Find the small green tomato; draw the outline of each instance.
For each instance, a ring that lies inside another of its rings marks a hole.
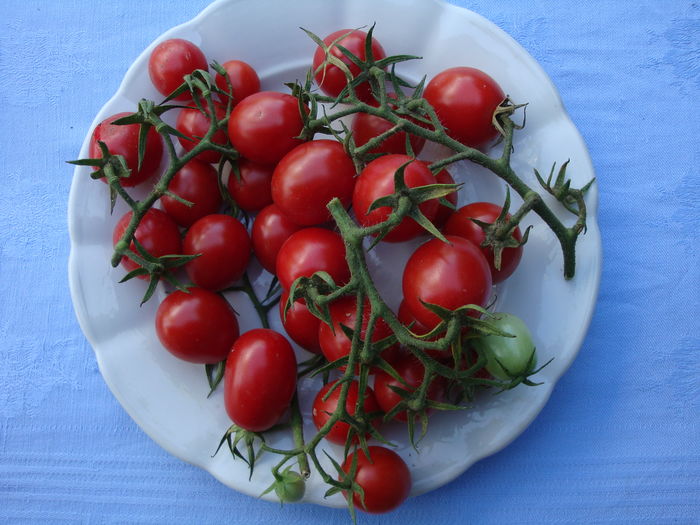
[[[494,326],[500,330],[515,337],[507,337],[495,335],[486,336],[475,340],[474,344],[487,359],[486,368],[495,378],[508,380],[525,377],[534,370],[537,362],[536,351],[530,331],[522,320],[512,314],[504,313],[494,313],[490,319]]]

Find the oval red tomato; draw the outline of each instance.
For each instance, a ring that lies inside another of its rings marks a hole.
[[[318,339],[318,333],[321,320],[311,313],[305,303],[301,300],[294,301],[285,314],[284,309],[289,297],[288,291],[283,290],[279,303],[279,312],[282,323],[287,334],[293,341],[306,350],[313,353],[319,354],[321,351]]]
[[[298,231],[302,228],[284,215],[275,204],[271,204],[259,212],[254,221],[251,232],[252,243],[254,252],[261,265],[269,272],[275,274],[276,272],[276,264],[278,252],[284,243],[294,232]]]
[[[224,381],[224,399],[226,411],[233,422],[241,428],[255,432],[261,432],[267,430],[279,421],[290,404],[296,389],[297,370],[295,354],[289,342],[280,334],[271,329],[252,329],[241,335],[235,342],[226,362]]]
[[[337,409],[341,391],[341,386],[336,381],[325,385],[317,394],[313,402],[312,415],[313,421],[317,429],[321,429]],[[352,429],[348,423],[341,421],[337,421],[325,436],[327,440],[335,444],[344,445],[347,441]],[[359,396],[359,384],[356,380],[349,383],[345,405],[345,409],[351,417],[355,415]],[[368,386],[363,394],[362,410],[367,414],[378,413],[380,409],[372,389]],[[355,432],[351,442],[358,442],[358,437]],[[379,420],[377,418],[372,421],[372,426],[377,426]],[[371,434],[366,432],[364,437],[369,438]]]
[[[183,77],[192,73],[197,69],[208,71],[208,65],[205,55],[198,46],[191,42],[183,39],[169,39],[158,44],[149,57],[148,69],[150,78],[153,84],[162,95],[167,96],[183,83]],[[177,96],[174,100],[186,101],[191,99],[191,95],[188,91]]]
[[[211,121],[208,115],[204,113],[197,108],[183,108],[179,114],[176,123],[176,129],[192,140],[189,140],[181,137],[177,137],[179,142],[185,151],[189,152],[200,143],[200,139],[206,135],[211,125]],[[197,155],[197,160],[208,163],[217,163],[221,158],[221,153],[213,150],[205,150]],[[224,146],[228,144],[228,138],[226,132],[222,129],[218,129],[212,136],[211,141],[216,144]],[[226,118],[226,109],[218,104],[214,106],[217,120],[222,120]]]
[[[222,200],[218,184],[216,169],[209,164],[193,159],[180,169],[172,178],[168,187],[170,192],[192,203],[192,206],[188,206],[167,195],[160,198],[166,212],[178,225],[186,228],[190,226],[196,221],[204,216],[218,212],[222,204]]]
[[[234,310],[224,298],[213,292],[199,288],[191,288],[186,292],[178,290],[168,295],[159,306],[156,315],[156,330],[159,340],[168,351],[180,359],[194,363],[218,363],[227,357],[232,345],[239,335],[239,327]]]
[[[273,168],[269,166],[258,164],[245,159],[241,159],[238,164],[239,174],[238,178],[234,172],[230,173],[228,181],[228,191],[234,200],[243,211],[257,211],[272,203],[271,188],[271,183]]]
[[[230,60],[221,65],[226,72],[231,84],[233,100],[234,105],[250,95],[254,94],[260,90],[260,81],[256,71],[252,66],[245,62],[240,60]],[[229,88],[225,77],[217,73],[215,78],[215,82],[218,88],[225,92],[229,93]],[[223,103],[227,102],[226,97],[221,97]]]

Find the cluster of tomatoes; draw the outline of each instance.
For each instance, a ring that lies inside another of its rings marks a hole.
[[[256,71],[243,61],[232,60],[223,64],[229,80],[217,72],[215,84],[233,98],[226,129],[219,128],[211,139],[215,144],[230,145],[242,156],[227,182],[227,191],[240,209],[255,216],[250,229],[231,214],[220,213],[224,204],[215,165],[222,160],[217,149],[203,151],[176,173],[158,207],[149,209],[134,232],[138,242],[151,256],[200,255],[183,265],[192,287],[170,293],[157,309],[156,330],[162,345],[174,355],[189,362],[211,364],[226,360],[224,390],[226,410],[236,426],[254,432],[262,432],[281,421],[296,391],[297,361],[288,337],[301,347],[332,362],[349,355],[352,342],[341,326],[364,333],[368,319],[358,322],[355,296],[343,297],[330,305],[331,326],[314,317],[302,300],[287,306],[290,287],[297,279],[325,271],[340,287],[351,278],[342,237],[333,229],[327,203],[337,197],[363,227],[384,222],[392,210],[386,206],[370,209],[373,202],[394,192],[394,174],[403,166],[408,188],[455,182],[446,169],[433,174],[426,163],[416,158],[426,141],[399,131],[374,148],[378,156],[357,173],[354,161],[338,140],[301,140],[304,119],[296,96],[261,89]],[[517,267],[523,247],[507,247],[496,266],[492,248],[481,246],[485,233],[475,221],[492,224],[502,212],[501,206],[481,201],[455,210],[458,196],[452,192],[445,200],[433,199],[420,204],[420,211],[444,233],[449,243],[434,238],[421,245],[408,260],[403,275],[403,301],[397,317],[416,334],[429,333],[441,319],[423,303],[432,303],[453,310],[467,304],[486,305],[493,283],[505,280]],[[506,96],[494,80],[476,69],[461,67],[444,71],[433,78],[423,93],[452,137],[470,147],[485,149],[498,137],[491,118]],[[388,512],[407,497],[411,486],[409,469],[397,454],[385,447],[369,446],[370,458],[361,449],[342,464],[347,473],[354,460],[354,481],[363,488],[364,498],[355,497],[355,506],[369,512]],[[240,334],[235,312],[221,293],[242,278],[253,254],[266,270],[276,275],[283,290],[278,308],[287,336],[262,327]],[[126,187],[146,182],[159,172],[164,152],[162,137],[150,128],[142,163],[138,163],[139,124],[113,125],[121,114],[111,116],[95,128],[90,146],[90,157],[99,157],[98,141],[105,143],[112,154],[123,156],[132,173],[120,183]],[[397,391],[417,389],[423,382],[424,366],[408,353],[392,347],[384,352],[403,382],[380,370],[376,373],[372,388],[366,389],[362,403],[366,414],[390,412],[403,398]],[[182,84],[184,76],[209,67],[204,53],[191,42],[173,38],[158,45],[150,56],[149,71],[154,86],[166,97]],[[343,61],[354,76],[360,69],[336,47],[338,43],[364,61],[366,32],[341,29],[325,38],[312,60],[318,87],[329,96],[338,96],[347,84],[346,73],[326,61],[329,54]],[[175,125],[181,147],[189,152],[210,129],[210,116],[191,103],[190,92],[175,97],[182,105]],[[392,128],[391,122],[361,112],[354,117],[350,128],[357,147]],[[340,389],[332,380],[319,391],[313,406],[313,421],[320,430],[336,410]],[[407,216],[381,240],[391,243],[403,242],[426,233],[418,223]],[[324,438],[340,445],[353,438],[349,424],[338,420]],[[360,393],[356,381],[350,385],[346,401],[347,412],[354,415]],[[361,84],[354,90],[360,100],[376,105],[369,84]],[[430,400],[444,397],[445,382],[438,377],[429,388]],[[131,210],[119,220],[114,230],[114,243],[120,240],[131,218]],[[373,340],[379,341],[392,334],[381,318],[373,329]],[[216,100],[216,119],[225,120],[227,99]],[[487,370],[496,377],[503,377],[503,356]],[[375,62],[386,54],[375,38],[371,48]],[[121,263],[129,272],[139,268],[138,264],[125,255]],[[403,409],[394,418],[405,421],[408,415]],[[522,234],[516,227],[512,237],[519,242]]]

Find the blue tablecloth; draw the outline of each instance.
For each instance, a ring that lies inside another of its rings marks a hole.
[[[567,108],[590,148],[600,187],[600,221],[605,255],[599,302],[580,355],[556,387],[549,404],[522,436],[500,453],[482,461],[440,490],[412,499],[391,515],[362,517],[361,523],[528,523],[591,522],[700,523],[700,263],[698,258],[700,125],[695,105],[700,94],[700,9],[697,2],[645,0],[610,2],[583,0],[578,2],[451,0],[487,16],[521,43],[542,65],[557,86]],[[73,169],[63,161],[74,158],[95,114],[114,92],[131,61],[161,32],[194,16],[209,3],[205,0],[184,2],[124,0],[120,2],[4,0],[0,27],[1,166],[0,207],[0,522],[309,523],[346,520],[345,512],[308,505],[279,506],[232,492],[204,472],[168,455],[149,439],[125,413],[102,380],[92,351],[75,320],[67,284],[68,237],[65,211]]]

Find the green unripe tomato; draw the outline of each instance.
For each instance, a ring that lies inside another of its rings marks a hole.
[[[275,492],[280,501],[286,503],[298,502],[302,499],[305,493],[305,481],[299,473],[290,470],[286,470],[281,474],[280,479],[275,482],[274,487]]]
[[[505,313],[495,313],[489,319],[494,326],[500,330],[514,336],[510,337],[495,335],[485,336],[475,340],[474,344],[487,359],[486,368],[495,378],[507,380],[526,376],[534,370],[537,362],[536,351],[530,331],[521,319],[511,314]]]

